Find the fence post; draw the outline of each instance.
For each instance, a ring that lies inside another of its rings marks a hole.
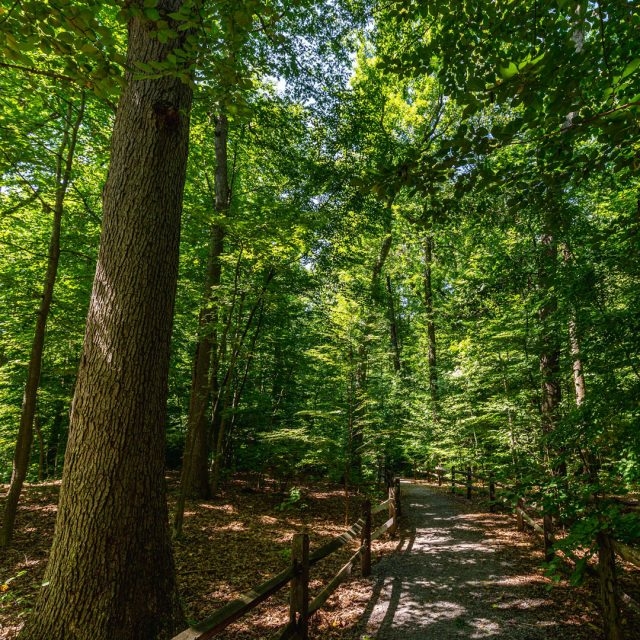
[[[489,490],[490,512],[494,513],[495,509],[495,503],[496,499],[495,490],[495,482],[492,471],[489,475]]]
[[[524,511],[524,500],[520,497],[517,502],[516,513],[518,530],[524,531],[524,520],[522,514],[523,509]]]
[[[391,537],[395,536],[398,526],[397,521],[397,517],[395,501],[394,495],[395,491],[393,486],[389,488],[389,500],[388,511],[389,519],[393,519],[393,523],[389,529],[389,534]]]
[[[599,585],[606,640],[621,640],[623,636],[621,626],[618,598],[618,591],[614,551],[609,535],[604,532],[598,532],[596,538],[598,549],[598,561]]]
[[[451,492],[454,493],[455,493],[455,468],[456,467],[452,466],[451,471]]]
[[[472,473],[471,466],[467,466],[466,475],[466,486],[467,496],[466,494],[467,499],[471,499],[472,495]]]
[[[308,614],[309,596],[308,592],[309,580],[309,537],[306,533],[294,534],[292,545],[292,560],[295,572],[290,584],[290,625],[296,630],[298,637],[302,640],[308,640]]]
[[[402,514],[401,497],[400,482],[400,478],[395,478],[394,485],[394,498],[395,502],[396,514],[399,518]]]
[[[363,549],[361,557],[361,573],[364,578],[371,574],[371,535],[372,523],[371,504],[370,500],[365,500],[363,504],[363,512],[364,524],[361,537],[361,542]]]
[[[545,560],[549,562],[554,559],[555,554],[553,550],[553,521],[551,515],[545,513],[543,516],[543,530],[544,544]]]

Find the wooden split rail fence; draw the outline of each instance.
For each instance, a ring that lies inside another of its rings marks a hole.
[[[206,640],[214,637],[275,593],[289,585],[289,623],[271,639],[284,640],[292,638],[308,640],[308,630],[309,618],[324,605],[336,588],[350,575],[355,564],[360,560],[361,574],[368,577],[371,571],[371,542],[388,532],[392,535],[397,531],[398,518],[401,514],[400,489],[399,478],[390,486],[388,499],[373,508],[368,500],[363,503],[363,515],[351,528],[313,552],[309,548],[309,535],[305,533],[294,534],[291,550],[292,563],[278,574],[224,606],[210,617],[178,634],[171,640]],[[356,552],[320,592],[311,601],[309,595],[309,575],[312,567],[358,537],[361,543]],[[373,516],[388,509],[389,518],[380,526],[372,531]]]
[[[440,467],[433,471],[424,471],[420,474],[436,479],[441,487],[444,477],[450,475],[451,492],[456,494],[456,487],[461,486],[465,488],[467,499],[471,499],[474,492],[488,494],[489,498],[489,508],[492,513],[498,504],[503,504],[513,508],[519,530],[524,531],[527,526],[544,542],[547,561],[553,557],[553,520],[550,514],[541,513],[536,509],[527,505],[524,496],[518,496],[513,507],[514,499],[518,492],[515,488],[496,481],[490,472],[488,477],[476,473],[468,466],[464,470],[454,467],[450,470]],[[616,554],[624,560],[640,568],[640,549],[635,548],[613,540],[612,545]],[[498,489],[502,489],[508,496],[500,496],[496,494]],[[536,522],[536,517],[542,524]],[[633,507],[638,509],[637,504]]]
[[[543,541],[546,561],[550,562],[558,553],[554,548],[554,522],[551,514],[541,513],[527,505],[525,497],[518,494],[516,488],[496,482],[491,473],[486,477],[473,472],[468,465],[464,470],[453,468],[449,471],[442,467],[437,467],[434,472],[426,471],[421,474],[436,479],[441,487],[445,476],[450,475],[451,490],[454,494],[458,486],[464,486],[467,499],[471,499],[474,492],[488,492],[490,512],[495,511],[496,506],[501,503],[513,508],[519,530],[524,531],[527,525]],[[621,636],[617,600],[617,595],[629,607],[640,613],[640,605],[629,596],[621,591],[617,585],[615,559],[613,554],[640,569],[640,549],[618,542],[605,533],[599,532],[596,541],[598,549],[598,573],[605,623],[605,635],[608,640],[618,640]],[[575,565],[580,559],[570,551],[562,551],[560,556],[570,564]],[[496,496],[497,487],[501,489],[508,495],[504,496]],[[587,566],[587,571],[597,573],[593,569]]]

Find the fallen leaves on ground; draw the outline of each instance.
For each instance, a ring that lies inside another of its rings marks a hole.
[[[290,545],[294,533],[306,530],[310,535],[312,551],[344,531],[347,505],[350,525],[360,516],[362,496],[350,495],[347,503],[343,487],[320,483],[299,485],[300,499],[291,502],[275,483],[263,483],[259,488],[249,479],[237,479],[228,483],[219,497],[205,501],[187,501],[182,539],[174,544],[178,579],[185,612],[190,622],[200,621],[231,600],[284,569],[290,561]],[[13,544],[0,558],[0,640],[14,640],[31,609],[40,586],[52,538],[60,482],[49,482],[25,487]],[[360,637],[358,624],[371,597],[372,580],[358,577],[357,575],[340,587],[310,622],[310,636],[327,640],[350,640]],[[288,621],[288,592],[285,588],[218,636],[223,640],[256,640],[270,638]],[[485,514],[488,527],[501,545],[510,548],[514,564],[525,554],[533,554],[541,563],[542,553],[533,537],[520,533],[505,517]],[[597,584],[591,578],[583,588],[573,590],[565,605],[576,626],[593,631],[597,607]],[[312,568],[310,588],[312,595],[320,590],[344,564],[356,548],[355,542]],[[373,543],[373,560],[394,551],[398,543],[385,537]],[[622,578],[624,590],[637,597],[638,572],[627,566]],[[473,513],[485,513],[487,504],[455,497],[461,509]],[[624,611],[627,624],[632,629],[639,623],[637,613]],[[174,503],[177,478],[169,477],[170,510]],[[551,584],[540,572],[533,579]]]
[[[309,532],[311,551],[344,532],[347,513],[349,525],[360,517],[364,496],[351,494],[346,501],[344,487],[322,483],[299,485],[300,497],[293,502],[277,483],[264,482],[257,489],[249,479],[237,479],[228,483],[219,497],[205,501],[187,500],[182,538],[174,543],[177,575],[185,613],[190,623],[200,621],[228,602],[288,567],[291,555],[290,548],[294,532]],[[52,539],[60,482],[25,485],[17,520],[13,544],[0,558],[0,640],[14,640],[32,607],[40,587]],[[270,637],[288,621],[288,590],[284,589],[219,635],[221,639],[246,640]],[[356,579],[333,595],[312,622],[312,629],[321,630],[323,639],[336,637],[336,633],[355,622],[358,610],[347,605],[366,600],[368,582]],[[319,591],[347,561],[359,544],[354,542],[312,568],[310,587],[311,595]],[[392,540],[373,542],[373,559],[396,548]],[[176,477],[168,477],[169,492],[169,509],[173,509],[176,493]]]

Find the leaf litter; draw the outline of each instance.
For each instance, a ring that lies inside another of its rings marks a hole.
[[[208,501],[187,500],[182,539],[174,543],[178,582],[187,620],[192,624],[210,615],[217,609],[285,568],[290,561],[290,543],[295,532],[309,532],[312,551],[344,531],[348,504],[349,525],[359,518],[363,495],[350,495],[347,503],[343,486],[320,483],[298,485],[295,501],[274,482],[265,482],[258,489],[250,476],[227,482],[220,496]],[[60,482],[47,482],[25,486],[12,546],[0,556],[0,640],[14,640],[32,608],[41,584],[52,538]],[[486,503],[452,497],[457,509],[467,514],[462,522],[484,527],[494,543],[500,545],[502,562],[518,567],[521,578],[532,590],[530,597],[511,606],[517,609],[546,605],[553,600],[576,631],[572,638],[593,640],[594,632],[601,633],[597,605],[597,582],[591,578],[580,588],[567,588],[567,580],[562,580],[560,589],[541,571],[542,553],[533,537],[516,531],[513,520],[504,515],[486,513]],[[368,637],[363,621],[371,603],[376,578],[363,578],[356,575],[339,587],[310,623],[310,637],[331,640],[360,640]],[[285,588],[217,636],[223,640],[259,640],[271,638],[288,620],[288,592]],[[311,596],[319,591],[345,563],[358,545],[354,542],[312,568],[310,586]],[[383,538],[373,543],[373,562],[390,555],[385,562],[394,562],[406,542],[406,531],[396,539]],[[621,575],[624,590],[634,596],[638,594],[638,571],[625,564]],[[506,581],[495,586],[500,589],[491,605],[492,609],[506,609],[508,589],[515,587]],[[640,628],[637,613],[624,611],[627,629]],[[176,475],[168,476],[170,510],[176,498]],[[525,623],[513,638],[527,637]]]

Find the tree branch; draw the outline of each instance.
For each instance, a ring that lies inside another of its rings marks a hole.
[[[29,67],[7,63],[0,62],[0,68],[6,68],[13,69],[32,74],[47,77],[58,80],[61,80],[77,84],[78,80],[69,76],[53,72],[36,69]]]

